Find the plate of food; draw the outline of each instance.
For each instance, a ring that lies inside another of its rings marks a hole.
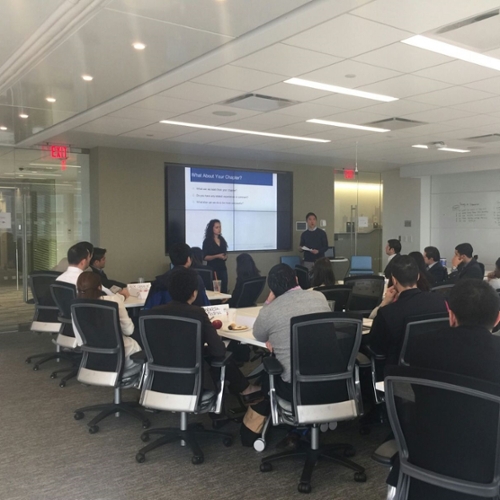
[[[245,331],[249,330],[249,327],[245,325],[241,325],[233,322],[220,329],[223,331],[230,332]]]

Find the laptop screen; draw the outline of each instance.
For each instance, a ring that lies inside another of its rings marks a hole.
[[[325,257],[332,259],[335,258],[335,247],[328,247],[327,251],[325,253]]]

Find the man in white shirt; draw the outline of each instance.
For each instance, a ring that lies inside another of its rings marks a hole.
[[[394,262],[395,257],[399,256],[402,248],[400,241],[396,239],[389,239],[385,248],[385,252],[388,257],[388,262],[384,272],[386,279],[391,279],[391,268]]]
[[[68,259],[68,267],[66,271],[56,278],[56,281],[65,282],[76,286],[79,275],[88,268],[92,257],[93,252],[89,248],[89,244],[85,242],[81,242],[72,246],[68,251],[67,257]],[[118,293],[126,298],[129,296],[129,291],[125,288]],[[110,290],[103,286],[102,291],[107,295],[114,295]]]

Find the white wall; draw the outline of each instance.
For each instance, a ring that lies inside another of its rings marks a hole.
[[[383,241],[382,245],[384,249],[388,239],[397,239],[401,237],[402,253],[406,254],[412,251],[421,251],[420,232],[421,204],[421,180],[418,178],[402,178],[398,169],[382,173],[383,191],[382,211],[383,217]],[[405,227],[405,221],[411,221],[411,227]],[[384,267],[386,263],[384,257],[382,261]]]

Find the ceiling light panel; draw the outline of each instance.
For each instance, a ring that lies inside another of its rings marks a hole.
[[[468,153],[471,151],[469,150],[463,149],[459,149],[444,147],[438,148],[439,151],[451,152],[462,153]]]
[[[369,92],[332,85],[298,78],[293,78],[284,81],[284,83],[307,87],[334,93],[358,97],[373,100],[385,102],[390,102],[398,100],[398,98]]]
[[[263,132],[241,129],[236,129],[232,128],[211,126],[207,125],[183,122],[174,121],[168,120],[162,120],[160,123],[171,125],[193,128],[197,128],[211,130],[217,130],[227,132],[243,134],[257,135],[267,137],[271,137],[283,139],[297,140],[302,141],[323,143],[330,142],[329,140],[312,138],[295,136],[286,135]]]
[[[495,58],[453,45],[420,35],[415,36],[401,41],[401,42],[410,45],[437,53],[445,55],[451,58],[457,59],[496,70],[500,72],[500,59]]]
[[[340,122],[330,121],[318,119],[311,119],[306,121],[309,123],[313,123],[332,126],[336,127],[352,129],[359,130],[382,133],[386,132],[390,132],[390,129],[386,129],[375,127],[371,127],[360,125],[351,124]]]

